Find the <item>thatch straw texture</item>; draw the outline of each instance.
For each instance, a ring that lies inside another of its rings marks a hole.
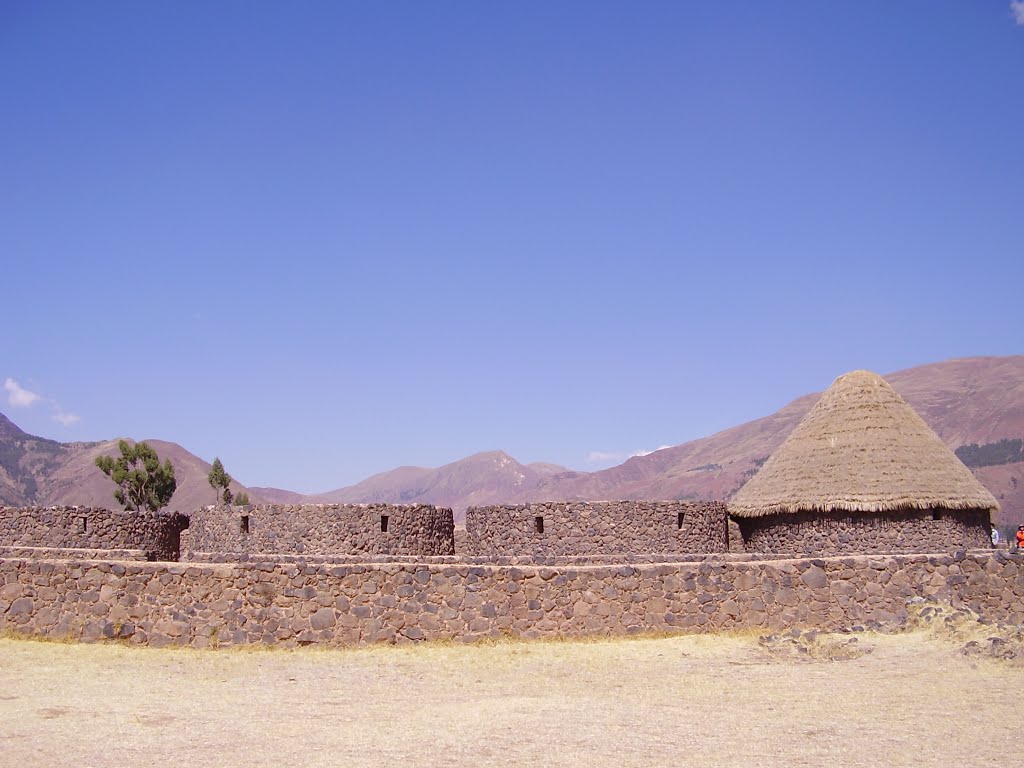
[[[840,376],[754,477],[736,495],[730,505],[730,513],[741,518],[788,513],[842,511],[872,513],[916,509],[998,509],[998,503],[926,423],[879,375],[866,371],[857,371]]]

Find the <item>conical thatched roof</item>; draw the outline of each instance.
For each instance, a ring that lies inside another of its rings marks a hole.
[[[913,409],[879,375],[866,371],[855,371],[839,377],[759,471],[730,501],[730,512],[739,518],[809,511],[879,512],[912,509],[998,509],[997,501]]]

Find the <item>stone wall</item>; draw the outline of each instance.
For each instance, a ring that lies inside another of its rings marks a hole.
[[[838,512],[828,513],[802,513],[738,519],[745,550],[751,552],[774,554],[807,554],[819,556],[858,553],[951,552],[960,549],[991,548],[989,512],[982,510],[957,511],[941,510],[912,510],[880,514]]]
[[[186,558],[194,560],[220,559],[257,554],[272,555],[344,555],[373,554],[431,556],[454,554],[454,521],[451,509],[421,505],[361,504],[256,505],[244,507],[207,507],[193,512],[187,537]]]
[[[1024,623],[1024,558],[998,552],[932,556],[923,555],[763,561],[755,560],[671,564],[526,567],[399,563],[337,565],[136,563],[0,559],[0,631],[88,640],[117,637],[133,643],[156,645],[345,644],[453,639],[463,641],[502,637],[540,638],[762,628],[772,630],[801,626],[832,630],[875,621],[885,624],[903,616],[910,598],[933,597],[968,606],[989,619]]]
[[[700,553],[723,552],[727,550],[727,512],[724,504],[716,502],[653,501],[581,501],[577,502],[548,502],[517,505],[470,507],[466,514],[466,551],[459,553],[479,557],[522,555],[538,556],[563,555],[606,555],[620,553]]]
[[[729,552],[736,554],[743,553],[746,551],[743,539],[742,531],[736,519],[730,517],[727,523]]]
[[[125,550],[130,555],[152,560],[177,560],[179,555],[179,532],[188,524],[187,518],[176,513],[163,513],[123,511],[77,506],[57,506],[53,507],[0,507],[0,549],[11,555],[28,548],[47,551],[39,553],[51,556],[59,550]]]

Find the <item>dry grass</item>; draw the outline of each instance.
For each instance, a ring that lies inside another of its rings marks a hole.
[[[468,647],[454,645],[264,652],[161,650],[109,645],[74,645],[0,639],[0,766],[99,766],[113,765],[308,766],[457,765],[708,766],[819,765],[839,759],[844,766],[935,765],[1004,765],[1015,751],[1006,728],[1020,721],[1017,707],[1024,678],[1022,666],[961,655],[960,645],[941,639],[929,627],[900,635],[860,635],[857,654],[846,654],[847,637],[817,636],[811,644],[827,652],[781,656],[754,635],[699,636],[586,643],[510,643]]]

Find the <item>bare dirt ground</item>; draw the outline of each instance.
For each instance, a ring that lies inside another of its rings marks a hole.
[[[836,761],[843,766],[1002,766],[1019,760],[1019,700],[1024,693],[1024,664],[962,654],[963,638],[942,637],[931,627],[899,634],[761,640],[754,634],[583,642],[279,651],[196,651],[0,640],[0,766],[490,766],[818,766]]]

